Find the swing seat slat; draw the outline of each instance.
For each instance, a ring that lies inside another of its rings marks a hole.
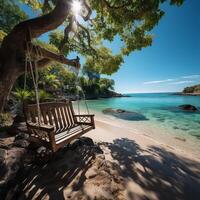
[[[40,103],[40,110],[41,114],[40,119],[40,124],[37,114],[37,104],[25,105],[24,108],[24,112],[26,120],[27,127],[30,135],[30,140],[40,144],[50,149],[54,152],[63,147],[70,142],[91,130],[95,128],[94,115],[76,115],[73,108],[71,101],[66,101],[64,102],[56,102]]]

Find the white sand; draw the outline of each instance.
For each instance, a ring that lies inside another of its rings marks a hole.
[[[154,139],[148,135],[148,130],[143,134],[139,128],[131,129],[125,127],[107,120],[106,122],[99,118],[96,121],[96,130],[87,133],[86,136],[90,137],[95,141],[99,143],[104,151],[105,157],[108,160],[118,164],[123,172],[125,181],[125,196],[121,199],[171,199],[198,199],[200,192],[200,160],[198,156],[192,154],[185,149],[185,150],[170,144],[165,141],[161,142]]]
[[[143,148],[148,148],[148,146],[158,146],[164,148],[168,151],[170,151],[179,155],[184,156],[188,158],[191,158],[200,162],[200,154],[198,153],[200,148],[200,144],[196,148],[194,153],[194,146],[188,146],[191,145],[188,140],[186,144],[185,141],[179,140],[176,139],[171,136],[167,135],[165,136],[162,134],[159,135],[157,134],[153,136],[150,132],[152,131],[146,127],[141,125],[135,124],[131,127],[129,126],[125,127],[126,125],[123,120],[119,120],[117,119],[112,120],[108,118],[106,118],[106,120],[100,116],[99,115],[95,121],[96,125],[96,129],[86,134],[86,136],[90,137],[96,141],[111,142],[112,142],[116,139],[123,138],[127,138],[133,140]]]
[[[92,147],[83,146],[75,150],[68,150],[54,161],[45,165],[45,166],[33,168],[28,176],[22,182],[22,191],[19,200],[32,199],[49,200],[53,199],[62,200],[66,199],[81,200],[174,200],[199,200],[200,192],[200,163],[198,158],[186,151],[180,150],[164,141],[160,142],[148,135],[148,129],[144,134],[140,128],[128,129],[121,125],[110,121],[102,121],[98,118],[96,121],[96,129],[84,135],[91,138],[100,146],[104,153],[102,154],[94,153],[91,150]]]

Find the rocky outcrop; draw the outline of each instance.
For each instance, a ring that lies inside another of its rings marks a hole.
[[[189,96],[200,96],[200,84],[192,86],[188,87],[185,87],[182,92],[178,92],[172,94],[174,95]]]
[[[12,139],[8,140],[1,141],[0,150],[0,196],[5,196],[8,190],[9,186],[15,179],[17,173],[20,168],[23,167],[24,162],[24,158],[26,157],[27,152],[27,148],[29,144],[29,142],[27,140],[27,136],[23,134],[19,135],[17,135],[12,143],[7,143],[7,141],[12,141],[10,140]]]
[[[21,189],[21,179],[25,178],[31,173],[31,169],[34,168],[35,164],[42,168],[43,165],[47,165],[51,167],[53,164],[52,160],[56,159],[56,162],[62,163],[65,158],[68,166],[69,164],[69,169],[73,170],[72,163],[77,167],[82,167],[76,164],[85,159],[85,156],[88,156],[88,160],[99,155],[103,155],[103,152],[99,146],[95,144],[91,138],[83,137],[77,139],[73,141],[68,145],[60,151],[53,154],[44,147],[37,147],[32,144],[31,146],[28,141],[28,137],[25,133],[21,133],[14,137],[12,144],[8,144],[1,142],[0,145],[0,199],[16,199],[15,196],[18,195]],[[94,177],[96,172],[91,168],[85,176],[90,179]],[[83,150],[85,153],[83,157],[82,156]]]
[[[192,111],[193,112],[198,111],[198,108],[194,106],[189,104],[184,104],[186,105],[181,105],[178,107],[182,110],[187,111]]]
[[[115,91],[109,91],[109,92],[105,94],[91,95],[87,95],[86,93],[86,99],[91,99],[89,100],[95,99],[108,98],[112,98],[127,97],[131,97],[128,95],[126,95],[114,92]]]
[[[52,199],[80,199],[84,200],[89,199],[126,199],[125,194],[125,189],[126,185],[122,175],[122,170],[118,164],[107,159],[103,151],[103,145],[95,144],[90,138],[82,137],[72,142],[68,147],[57,152],[53,162],[49,162],[42,166],[33,167],[27,175],[21,180],[20,189],[18,192],[18,198],[14,198],[17,200],[28,199],[45,199],[43,200]]]
[[[182,94],[190,95],[188,94],[195,95],[200,95],[200,84],[198,85],[196,85],[184,88],[184,91],[183,89]]]
[[[113,91],[109,91],[108,97],[129,97],[131,96],[127,95],[119,93]],[[106,98],[106,97],[105,96],[105,98]]]
[[[15,121],[10,128],[7,130],[10,135],[16,135],[22,133],[28,133],[27,127],[25,122],[16,123],[18,122],[15,123]]]
[[[108,108],[102,111],[105,114],[114,116],[121,119],[133,121],[137,121],[148,120],[145,116],[139,113],[131,111],[129,111],[121,109],[116,109]]]
[[[108,91],[107,93],[103,94],[85,94],[85,98],[88,100],[104,99],[105,97],[105,99],[108,98],[116,98],[125,97],[129,97],[131,96],[119,93],[112,91]],[[77,100],[77,96],[75,95],[65,95],[66,100],[67,99],[70,99],[71,101],[75,101]]]

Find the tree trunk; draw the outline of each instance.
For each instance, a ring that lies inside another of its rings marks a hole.
[[[15,26],[13,30],[5,37],[2,43],[0,50],[0,113],[2,113],[8,99],[9,95],[15,82],[20,75],[24,72],[25,58],[25,52],[24,43],[26,40],[28,31],[31,31],[31,35],[29,39],[37,38],[42,34],[55,29],[65,21],[68,16],[70,7],[69,1],[65,0],[58,0],[56,6],[53,11],[43,16],[42,16],[22,22]],[[49,62],[50,56],[54,56],[55,58],[52,58],[52,60],[59,59],[63,61],[65,59],[58,56],[56,57],[51,53],[49,55],[48,51],[48,56],[43,58],[39,64],[46,64]],[[71,60],[66,60],[65,64],[69,62]],[[75,61],[71,61],[73,65]]]
[[[20,75],[21,74],[17,67],[16,68],[17,64],[15,63],[15,59],[12,59],[12,56],[9,61],[3,65],[5,66],[0,68],[0,113],[3,112],[3,108],[4,109],[9,98],[9,95],[12,89],[15,82]]]

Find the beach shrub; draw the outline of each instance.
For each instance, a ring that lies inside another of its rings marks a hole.
[[[31,92],[27,90],[19,88],[16,88],[14,92],[13,90],[13,94],[14,96],[16,101],[22,103],[26,100],[30,99],[31,95]]]
[[[52,98],[52,95],[44,90],[38,90],[39,100],[40,102],[44,102],[47,101]],[[32,90],[31,93],[30,98],[31,102],[34,102],[35,104],[36,100],[36,97],[35,90]]]
[[[39,98],[41,102],[46,101],[52,98],[52,95],[49,93],[43,90],[39,90]]]
[[[17,116],[21,117],[25,116],[23,114],[23,105],[24,101],[32,99],[31,98],[31,92],[27,90],[19,88],[16,88],[15,91],[12,92],[14,99],[13,99],[15,103],[14,104],[13,111]]]
[[[7,34],[2,30],[0,30],[0,46],[4,38]]]

